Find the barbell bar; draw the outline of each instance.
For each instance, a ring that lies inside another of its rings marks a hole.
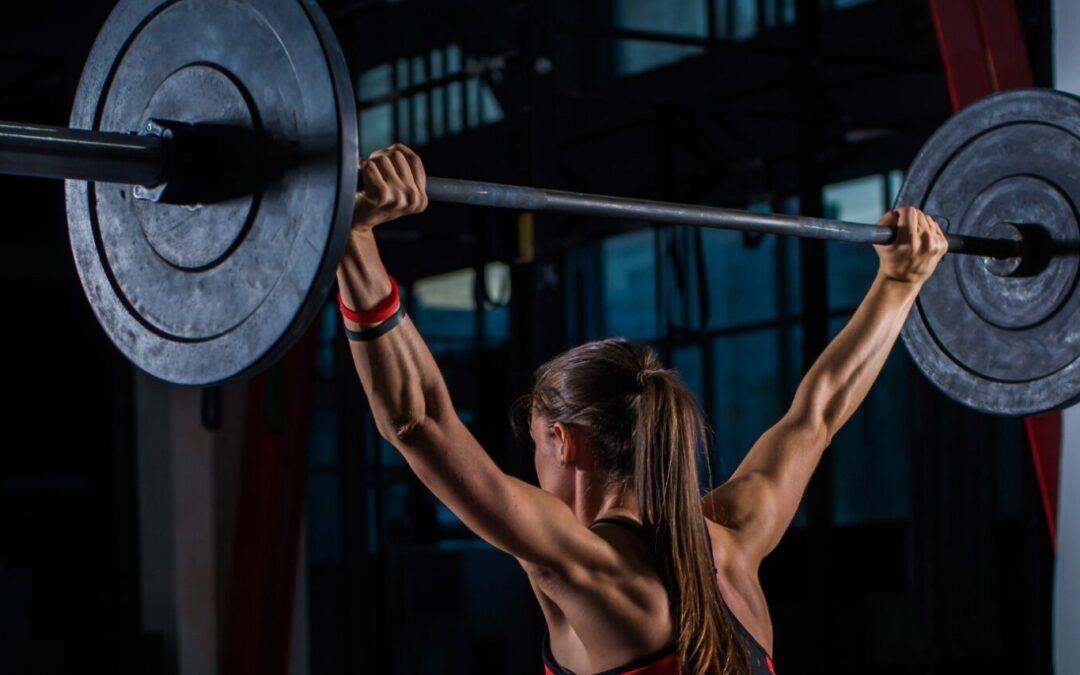
[[[548,212],[772,234],[864,244],[888,244],[895,236],[895,228],[799,215],[748,212],[743,210],[555,190],[431,176],[427,178],[426,192],[430,201],[538,212]],[[0,122],[0,173],[41,177],[87,180],[155,188],[171,179],[168,157],[186,155],[181,141],[171,136],[145,132],[124,134],[4,122]],[[976,237],[946,233],[949,252],[1003,259],[1022,256],[1023,239]],[[159,122],[160,127],[168,128],[168,122]]]
[[[260,371],[285,353],[325,307],[350,230],[358,181],[359,142],[354,81],[330,24],[315,0],[119,0],[95,41],[79,81],[68,129],[14,124],[0,125],[0,172],[64,178],[71,253],[90,306],[110,339],[136,366],[163,380],[186,385],[212,385]],[[917,206],[943,225],[951,253],[923,287],[901,335],[912,359],[933,384],[966,407],[997,414],[1022,415],[1058,409],[1080,400],[1080,99],[1061,92],[1032,89],[1006,92],[975,102],[948,120],[928,139],[906,173],[895,204]],[[888,227],[790,215],[761,213],[429,177],[427,188],[431,201],[771,233],[873,244],[887,243],[895,236]]]

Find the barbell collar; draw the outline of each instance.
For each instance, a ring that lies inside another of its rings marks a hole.
[[[150,134],[133,134],[95,131],[20,123],[0,122],[0,173],[26,176],[83,180],[106,183],[130,184],[150,187],[160,184],[164,179],[165,156],[165,143],[161,137]]]

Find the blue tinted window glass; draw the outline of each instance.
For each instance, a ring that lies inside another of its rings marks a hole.
[[[737,40],[743,40],[748,39],[756,35],[758,26],[758,0],[729,0],[732,4],[733,8],[732,37]]]
[[[429,139],[428,134],[428,94],[425,92],[421,92],[412,96],[410,100],[413,116],[412,114],[413,135],[412,142],[419,146],[427,143]]]
[[[380,436],[376,435],[376,448],[378,455],[379,461],[383,467],[406,467],[404,459],[394,446]]]
[[[510,311],[508,306],[498,306],[486,310],[484,314],[486,343],[488,347],[498,346],[503,344],[509,339],[510,321]]]
[[[860,408],[834,438],[830,451],[833,455],[834,519],[839,525],[903,519],[910,515],[907,395],[907,356],[902,348],[894,348],[873,388]],[[831,334],[837,333],[846,322],[846,318],[831,321]]]
[[[796,0],[775,0],[780,6],[779,14],[780,14],[783,25],[791,25],[795,23],[796,17],[796,7],[795,9]]]
[[[388,95],[393,89],[393,70],[390,64],[383,64],[363,72],[358,79],[357,86],[357,95],[360,101],[369,101],[382,96]]]
[[[831,8],[839,10],[846,9],[867,3],[873,0],[827,0],[831,3]]]
[[[717,230],[703,230],[702,241],[709,293],[710,315],[709,327],[714,328],[778,318],[777,236],[747,236],[742,233]]]
[[[375,150],[386,146],[392,143],[393,133],[393,108],[388,103],[360,111],[359,121],[360,141],[361,152],[365,155],[369,154]]]
[[[427,80],[427,63],[424,55],[416,55],[411,60],[410,66],[411,82],[414,86],[424,84]]]
[[[413,143],[413,138],[411,120],[411,109],[408,99],[401,99],[396,102],[396,121],[397,125],[396,132],[396,141],[406,143]]]
[[[830,309],[851,308],[858,304],[876,274],[878,261],[873,249],[867,246],[827,242],[828,301]],[[822,191],[826,217],[860,223],[872,224],[876,222],[886,210],[887,185],[884,175],[875,175],[826,186]]]
[[[649,229],[609,238],[602,243],[603,295],[604,300],[603,315],[605,319],[604,334],[612,336],[622,336],[630,339],[649,340],[657,337],[656,312],[655,265],[654,234]]]
[[[428,61],[430,77],[434,80],[441,78],[445,75],[445,57],[442,49],[434,49],[429,54]]]
[[[704,387],[704,377],[702,359],[702,348],[695,346],[674,348],[670,366],[677,371],[683,381],[694,394],[699,403],[703,401]]]
[[[476,323],[475,271],[470,268],[419,280],[412,285],[412,294],[409,309],[411,317],[434,351],[442,344],[447,346],[456,344],[463,347],[472,347],[476,332]]]
[[[716,445],[716,459],[713,466],[714,482],[725,480],[736,467],[759,436],[779,419],[786,405],[779,368],[779,335],[777,330],[769,329],[720,337],[714,340],[714,360],[713,383],[715,402],[712,414],[712,424]]]
[[[441,502],[436,502],[435,509],[436,520],[440,528],[447,530],[465,529],[464,525],[458,517],[447,507]]]
[[[486,83],[482,83],[480,93],[480,116],[483,123],[488,124],[499,122],[503,119],[503,112],[500,104],[491,89]]]
[[[669,0],[662,2],[655,0],[616,0],[613,7],[614,23],[620,28],[702,37],[707,35],[707,12],[705,0]],[[703,52],[702,47],[658,43],[640,40],[620,40],[615,43],[615,70],[618,75],[629,75],[672,63]]]
[[[466,80],[466,99],[467,105],[466,109],[467,117],[466,123],[469,128],[474,128],[480,125],[480,84],[478,78],[473,77]]]
[[[624,76],[632,75],[673,63],[706,52],[703,47],[667,44],[640,40],[625,39],[616,41],[615,71],[617,75]]]
[[[602,256],[601,245],[590,244],[573,248],[567,252],[565,272],[566,304],[566,319],[567,339],[570,344],[578,344],[601,337],[604,333],[605,316],[604,309],[604,289],[602,279]]]
[[[904,180],[904,172],[900,170],[889,171],[886,177],[888,188],[887,207],[893,206]]]
[[[447,74],[455,74],[461,72],[462,68],[462,56],[460,46],[456,44],[450,44],[446,49],[446,70]]]
[[[431,121],[431,136],[436,139],[443,137],[446,132],[446,119],[447,93],[445,87],[435,87],[431,93],[432,100]]]
[[[487,302],[484,315],[486,345],[490,347],[501,345],[509,338],[510,323],[510,312],[509,305],[512,293],[511,282],[511,271],[508,264],[500,262],[492,262],[485,265],[484,270],[484,289]]]
[[[464,125],[464,103],[463,90],[464,86],[462,82],[458,81],[447,84],[447,104],[446,127],[447,133],[453,135],[461,132]]]

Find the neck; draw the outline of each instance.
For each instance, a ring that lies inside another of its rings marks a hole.
[[[580,471],[575,478],[575,489],[570,506],[579,522],[587,526],[599,518],[620,516],[638,519],[637,499],[632,484],[608,485],[606,481],[599,479],[590,472]]]

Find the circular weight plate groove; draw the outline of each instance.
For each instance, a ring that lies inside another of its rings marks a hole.
[[[187,68],[204,65],[231,78],[250,109],[252,126],[266,128],[275,145],[294,149],[296,161],[245,208],[200,207],[207,227],[220,221],[236,229],[215,239],[195,233],[153,243],[167,251],[166,256],[149,241],[158,231],[146,232],[136,208],[154,215],[185,207],[131,201],[129,187],[67,181],[69,232],[77,270],[95,313],[115,345],[139,367],[160,378],[181,384],[208,385],[258,371],[281,356],[303,333],[325,301],[347,239],[356,184],[356,120],[350,79],[341,51],[324,16],[310,0],[171,0],[123,0],[114,10],[95,43],[80,82],[71,119],[72,127],[132,131],[142,124],[146,106],[166,80]],[[214,105],[199,107],[196,90],[189,107],[174,96],[171,109],[193,117],[175,121],[238,122],[214,118]],[[200,73],[208,90],[234,100],[214,78]],[[140,36],[158,52],[144,58]],[[230,21],[240,14],[250,18],[246,26]],[[271,68],[275,60],[290,70]],[[182,40],[197,32],[199,40]]]
[[[252,195],[231,201],[226,207],[238,211],[232,218],[224,217],[214,209],[173,206],[146,201],[132,203],[152,250],[166,263],[178,269],[194,272],[207,271],[224,262],[243,241],[254,221],[262,200],[262,189],[257,189]],[[170,73],[151,99],[141,117],[140,128],[155,120],[172,120],[185,113],[191,90],[202,85],[201,97],[204,111],[208,109],[216,119],[229,119],[232,123],[257,135],[263,128],[256,102],[232,74],[208,63],[195,63]],[[187,249],[193,240],[209,240],[217,244],[201,255],[193,257]],[[227,231],[221,227],[223,222],[233,222],[235,227]],[[161,222],[162,215],[173,216],[165,226]]]
[[[916,364],[939,389],[962,404],[989,413],[1023,415],[1059,408],[1080,399],[1080,337],[1075,329],[1080,312],[1076,255],[1055,257],[1040,274],[1015,278],[994,276],[983,259],[967,256],[947,256],[926,285],[901,335]],[[1080,196],[1080,101],[1068,94],[1041,90],[1020,90],[998,94],[976,102],[950,119],[929,139],[916,158],[897,197],[896,205],[911,204],[948,219],[950,231],[986,235],[999,219],[1040,219],[1053,240],[1075,246],[1080,236],[1076,204]]]
[[[1080,298],[1067,292],[1075,283],[1077,268],[1075,257],[1056,257],[1043,273],[1023,279],[991,275],[981,258],[955,255],[942,263],[941,273],[927,283],[918,303],[924,319],[944,349],[958,363],[988,379],[998,381],[1025,381],[1041,379],[1080,357],[1080,345],[1066,341]],[[983,237],[999,222],[1044,222],[1056,239],[1074,238],[1076,221],[1070,200],[1046,182],[1026,177],[1034,171],[1046,175],[1060,168],[1044,162],[1054,149],[1070,144],[1080,162],[1080,141],[1034,124],[988,130],[949,158],[923,204],[929,213],[941,213],[951,208],[950,230]],[[1014,325],[1005,330],[984,318],[997,312],[1001,321],[1011,315]],[[1080,193],[1080,184],[1063,188]],[[1009,159],[999,160],[995,152]]]

